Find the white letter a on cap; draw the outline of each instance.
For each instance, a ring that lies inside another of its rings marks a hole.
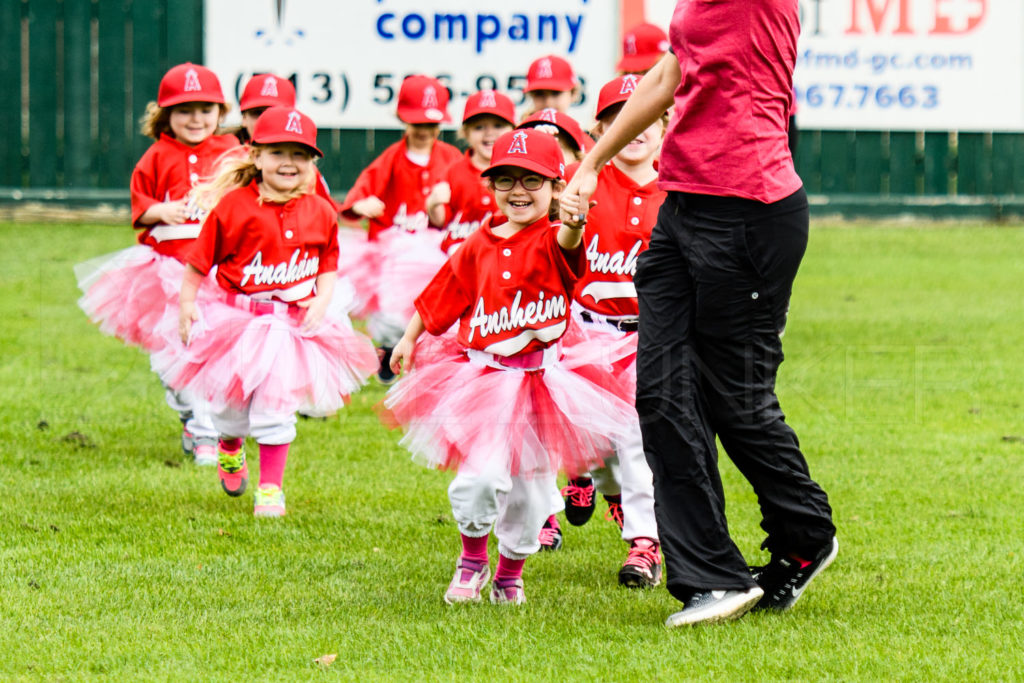
[[[295,133],[301,135],[303,134],[299,112],[293,111],[289,113],[285,128],[286,131]]]
[[[508,150],[507,154],[528,154],[526,146],[526,141],[527,137],[526,133],[522,131],[519,131],[513,134],[513,140]]]
[[[199,81],[197,70],[189,68],[185,74],[184,92],[192,92],[201,91],[202,87]]]

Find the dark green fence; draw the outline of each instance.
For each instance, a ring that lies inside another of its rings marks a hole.
[[[188,60],[202,62],[202,0],[0,0],[0,129],[4,136],[0,161],[0,198],[43,195],[57,189],[64,196],[107,198],[124,196],[133,165],[151,141],[138,134],[139,120],[148,101],[155,98],[160,76],[171,66]],[[1024,194],[1024,134],[996,133],[806,131],[802,131],[796,162],[809,193],[841,210],[869,207],[957,206],[965,204],[995,206],[997,216]],[[359,170],[400,135],[394,130],[322,130],[318,141],[325,153],[320,167],[336,193],[350,186]]]

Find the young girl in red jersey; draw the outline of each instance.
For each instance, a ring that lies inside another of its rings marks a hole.
[[[641,133],[600,170],[583,238],[588,264],[575,289],[571,315],[580,333],[575,339],[612,344],[627,340],[632,351],[616,365],[618,383],[635,389],[638,318],[638,301],[633,279],[638,255],[646,249],[665,193],[657,188],[656,162],[667,122],[664,116]],[[595,484],[609,503],[609,516],[620,525],[623,539],[631,545],[627,558],[619,572],[619,583],[631,587],[650,587],[659,584],[662,572],[657,526],[655,521],[652,473],[646,461],[638,418],[626,440],[615,443],[615,457],[593,473],[594,477],[570,478],[564,491],[566,520],[578,526],[587,522],[594,509]],[[637,75],[625,75],[608,82],[599,93],[595,130],[598,134],[610,126],[637,84]],[[579,207],[567,198],[561,209],[576,214]],[[573,343],[565,344],[568,357],[574,353]]]
[[[528,68],[524,90],[529,103],[528,115],[546,108],[551,108],[566,113],[580,94],[580,84],[570,63],[565,59],[555,55],[547,55],[534,60]]]
[[[267,73],[255,75],[246,83],[239,101],[242,124],[236,135],[244,145],[252,140],[253,128],[260,115],[272,106],[281,106],[292,108],[296,107],[296,92],[291,80]],[[317,170],[313,178],[315,192],[329,202],[336,211],[340,208],[330,195],[330,190],[322,174]]]
[[[382,359],[378,379],[386,385],[394,381],[389,365],[391,349],[401,336],[406,323],[412,314],[414,297],[437,271],[445,258],[439,247],[443,233],[438,229],[431,230],[426,210],[426,198],[436,184],[444,179],[444,172],[462,157],[457,148],[438,139],[441,123],[450,121],[447,111],[449,92],[436,78],[414,74],[404,79],[398,94],[397,117],[407,125],[402,139],[390,146],[361,173],[342,205],[341,216],[350,220],[369,219],[368,245],[362,235],[353,236],[351,231],[343,231],[344,254],[343,271],[348,272],[361,298],[359,315],[368,317],[368,329],[381,348]]]
[[[426,331],[439,336],[458,322],[457,343],[448,357],[417,358],[415,367],[390,390],[385,402],[390,418],[407,430],[402,443],[429,465],[458,470],[448,492],[462,540],[462,551],[445,602],[477,602],[490,575],[487,544],[492,526],[498,539],[499,558],[490,598],[496,604],[524,603],[522,572],[525,559],[539,549],[538,534],[549,511],[549,492],[561,467],[572,473],[586,472],[612,442],[628,432],[636,415],[627,400],[601,387],[612,385],[611,368],[593,362],[607,350],[594,347],[595,358],[584,360],[579,352],[571,365],[562,360],[559,341],[567,329],[572,288],[584,266],[580,229],[549,222],[549,212],[562,186],[563,164],[554,138],[540,131],[514,130],[497,139],[490,167],[485,171],[502,215],[487,220],[450,258],[416,300],[416,312],[393,353],[392,369],[397,372],[403,362],[412,360],[416,341]]]
[[[164,340],[154,332],[168,306],[174,309],[183,270],[183,254],[198,234],[205,213],[196,202],[194,188],[201,179],[210,175],[221,158],[239,147],[235,136],[214,134],[228,109],[217,76],[204,66],[188,63],[172,67],[161,80],[157,100],[148,104],[141,132],[155,140],[134,168],[131,180],[131,202],[133,227],[140,229],[137,246],[75,266],[83,296],[78,304],[104,332],[152,352],[162,347]],[[190,403],[170,389],[165,397],[169,406],[178,412],[183,427],[182,446],[187,455],[194,455],[197,464],[212,465],[216,460],[216,434],[204,405]]]
[[[260,481],[254,502],[254,515],[272,518],[286,514],[282,482],[289,445],[295,438],[295,413],[299,408],[312,415],[333,413],[377,368],[377,357],[369,340],[353,330],[339,300],[332,300],[337,274],[338,245],[335,210],[325,201],[308,190],[318,155],[314,122],[293,108],[273,107],[263,113],[255,125],[250,156],[226,166],[211,187],[215,198],[225,191],[204,222],[202,233],[185,256],[188,263],[181,287],[178,320],[164,334],[180,336],[181,344],[169,344],[154,356],[154,366],[172,388],[210,401],[219,433],[218,472],[223,490],[231,496],[240,496],[247,488],[248,470],[241,440],[249,434],[259,443]],[[199,285],[215,265],[217,287]]]
[[[244,145],[251,142],[255,124],[260,115],[269,108],[273,106],[281,106],[294,108],[296,104],[296,91],[291,81],[272,74],[258,74],[249,79],[243,89],[239,102],[242,125],[236,134]]]
[[[515,127],[514,104],[510,98],[492,90],[482,90],[470,96],[466,102],[461,133],[468,145],[468,149],[460,161],[450,166],[445,175],[445,180],[435,185],[425,203],[432,225],[444,226],[445,232],[441,245],[442,251],[450,255],[482,222],[496,211],[493,194],[480,174],[490,166],[494,142],[501,134]]]

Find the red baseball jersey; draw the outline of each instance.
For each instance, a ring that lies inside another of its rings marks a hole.
[[[216,280],[220,286],[231,292],[243,293],[263,299],[272,297],[287,302],[303,300],[315,295],[315,281],[318,274],[337,270],[338,252],[336,213],[327,201],[315,194],[307,194],[283,204],[259,201],[259,186],[255,182],[227,193],[210,212],[199,236],[185,253],[185,261],[204,274],[217,265]]]
[[[435,141],[427,166],[421,166],[410,160],[407,155],[408,150],[405,137],[388,148],[361,172],[355,183],[346,196],[341,211],[342,216],[350,220],[358,220],[362,217],[352,211],[352,207],[355,202],[374,195],[384,202],[385,208],[383,215],[369,221],[369,239],[374,240],[380,232],[393,226],[398,226],[411,231],[428,228],[429,224],[425,208],[425,201],[433,186],[442,180],[448,167],[460,159],[462,153],[454,146],[439,140]]]
[[[169,135],[163,134],[146,151],[133,170],[130,184],[133,227],[143,229],[138,238],[139,243],[151,246],[159,253],[181,259],[185,249],[198,234],[205,212],[194,203],[191,191],[199,182],[207,180],[214,172],[216,163],[228,152],[242,149],[234,135],[212,135],[192,148]],[[154,204],[188,198],[188,219],[185,224],[173,226],[163,225],[142,225],[137,220]]]
[[[584,268],[582,248],[567,252],[557,242],[558,225],[544,218],[508,237],[495,235],[491,227],[507,221],[500,214],[496,219],[488,219],[449,259],[416,300],[415,304],[427,330],[434,335],[443,334],[454,322],[459,321],[458,342],[465,347],[508,357],[542,350],[557,341],[566,331],[573,286]]]
[[[477,230],[482,222],[497,211],[494,196],[488,187],[486,179],[481,176],[481,170],[474,165],[471,159],[472,151],[468,149],[461,160],[449,167],[445,179],[451,187],[451,202],[445,206],[445,235],[440,246],[447,254],[453,246],[462,242],[471,234]]]
[[[574,298],[585,308],[605,316],[621,317],[638,315],[637,293],[633,282],[638,255],[648,248],[650,236],[666,193],[658,189],[656,180],[641,186],[616,167],[614,163],[607,163],[599,173],[597,187],[592,199],[597,204],[589,210],[583,237],[587,266],[575,289]],[[567,174],[571,177],[579,165],[573,165]]]

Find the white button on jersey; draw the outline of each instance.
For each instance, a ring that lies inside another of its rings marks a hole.
[[[193,164],[197,163],[198,159],[197,155],[193,154],[190,154],[188,158],[189,163]]]
[[[508,271],[504,271],[502,274],[502,278],[505,279],[510,279],[512,274]]]
[[[190,174],[190,180],[192,183],[196,183],[199,179],[199,175],[194,172]]]
[[[503,251],[503,255],[506,256],[511,256],[512,252],[510,249],[506,248]]]
[[[491,200],[492,199],[488,196],[484,196],[482,199],[482,204],[486,205],[485,206],[490,204]]]
[[[633,202],[635,205],[639,205],[642,204],[642,199],[639,197],[634,197]]]
[[[284,234],[286,238],[290,239],[294,236],[292,235],[294,234],[292,230],[286,230]]]
[[[639,224],[640,220],[638,217],[632,217],[630,221],[633,226],[634,224],[634,226]]]

